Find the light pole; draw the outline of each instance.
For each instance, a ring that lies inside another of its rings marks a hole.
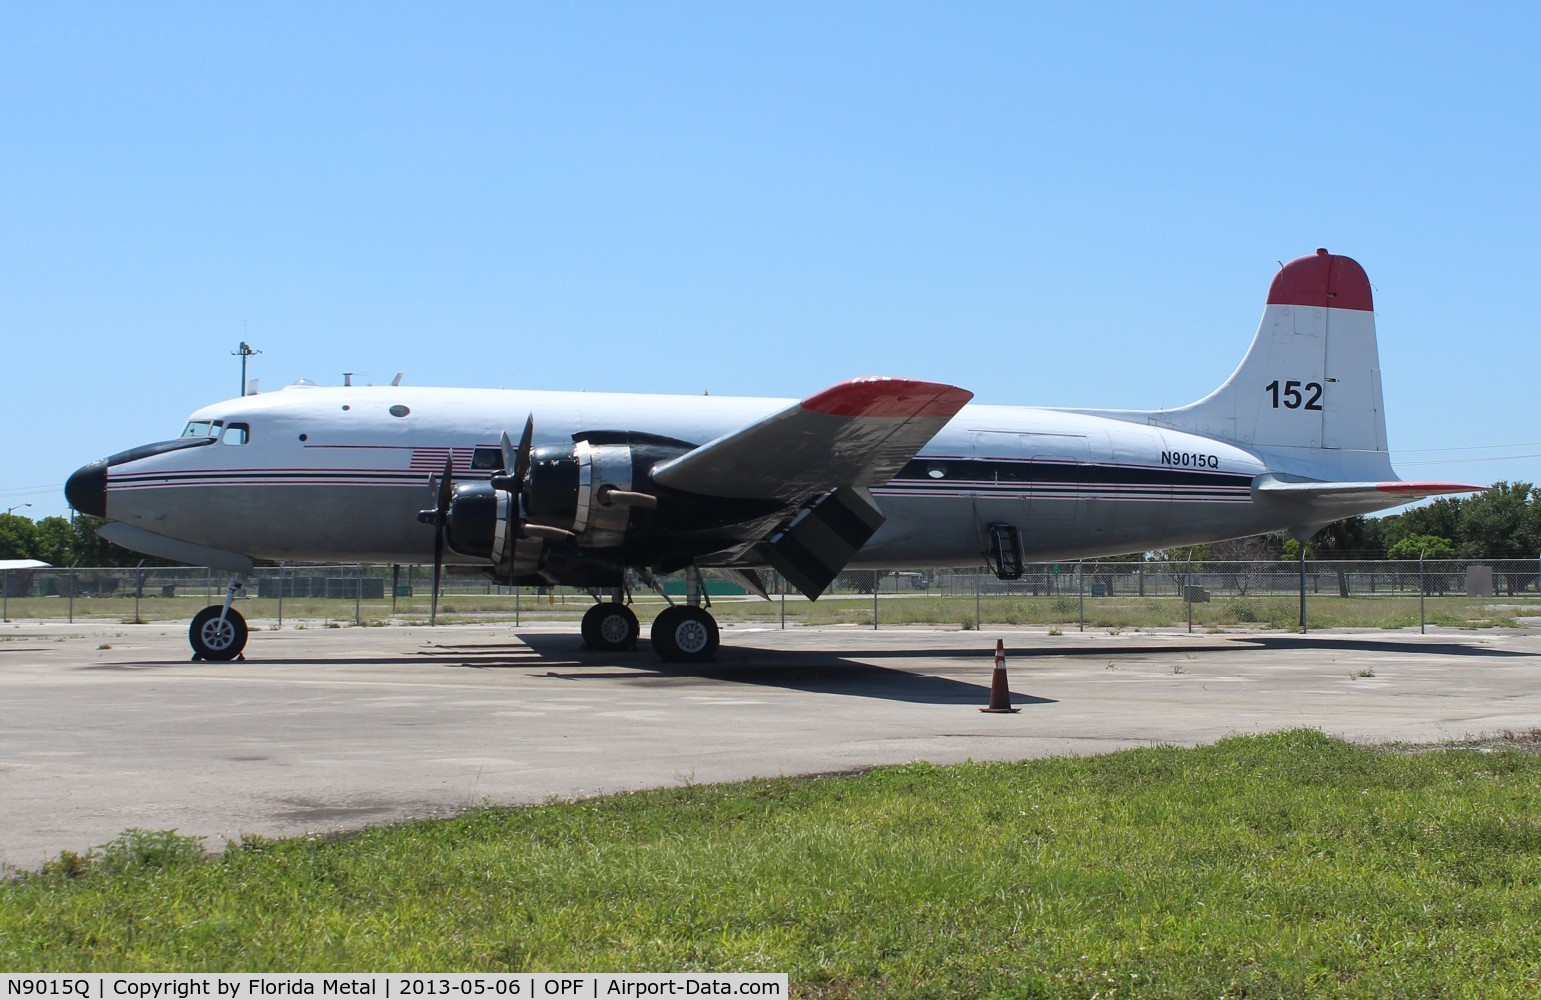
[[[6,513],[11,516],[15,510],[23,508],[29,508],[33,506],[33,504],[29,502],[8,507]]]
[[[240,394],[243,398],[247,393],[247,382],[246,378],[247,368],[247,359],[263,352],[250,347],[247,342],[241,341],[238,350],[230,353],[241,358],[241,381]]]

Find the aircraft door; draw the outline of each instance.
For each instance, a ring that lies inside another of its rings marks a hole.
[[[1028,457],[1026,469],[1030,481],[1028,496],[1028,517],[1033,523],[1073,521],[1079,516],[1083,489],[1083,475],[1089,454],[1087,438],[1082,434],[1021,434],[1023,453]]]
[[[972,482],[977,523],[982,527],[994,524],[1025,526],[1028,516],[1028,468],[1021,434],[1014,432],[978,431],[972,433],[972,471],[968,478]]]

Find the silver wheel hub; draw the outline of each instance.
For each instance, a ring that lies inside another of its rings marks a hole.
[[[211,650],[222,650],[228,648],[233,644],[235,637],[235,629],[227,619],[214,618],[204,624],[200,630],[200,637],[205,646]]]
[[[694,654],[702,651],[708,646],[710,639],[708,631],[701,622],[694,620],[686,620],[676,627],[674,634],[676,644],[682,652]]]
[[[605,614],[600,621],[599,632],[604,641],[611,644],[618,644],[626,641],[630,635],[630,625],[623,614]]]

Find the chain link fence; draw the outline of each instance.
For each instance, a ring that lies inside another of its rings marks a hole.
[[[1116,628],[1227,627],[1234,625],[1298,626],[1302,568],[1295,562],[1086,562],[1028,565],[1020,579],[1002,580],[984,568],[846,571],[817,603],[805,601],[771,572],[762,575],[773,600],[768,604],[723,581],[708,579],[707,595],[719,619],[811,624],[952,624],[968,629],[990,624],[1054,624]],[[1309,560],[1304,564],[1305,601],[1324,625],[1394,626],[1432,621],[1454,624],[1510,624],[1540,602],[1540,558],[1507,560],[1349,561]],[[127,568],[22,569],[3,572],[3,620],[107,619],[129,623],[189,619],[202,607],[223,601],[227,576],[204,568],[143,566]],[[247,618],[295,624],[357,625],[424,622],[433,614],[430,566],[327,566],[260,567],[248,580],[237,604]],[[436,615],[447,621],[574,620],[593,602],[593,595],[578,588],[501,587],[479,575],[445,574]],[[668,600],[637,582],[630,594],[643,618]],[[660,581],[675,601],[685,592],[682,577]]]

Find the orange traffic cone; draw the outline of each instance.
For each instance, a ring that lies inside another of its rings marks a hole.
[[[990,698],[988,707],[979,709],[982,713],[1005,714],[1020,712],[1019,708],[1012,707],[1010,703],[1010,695],[1006,673],[1003,640],[998,639],[995,652],[994,668],[992,674]]]

